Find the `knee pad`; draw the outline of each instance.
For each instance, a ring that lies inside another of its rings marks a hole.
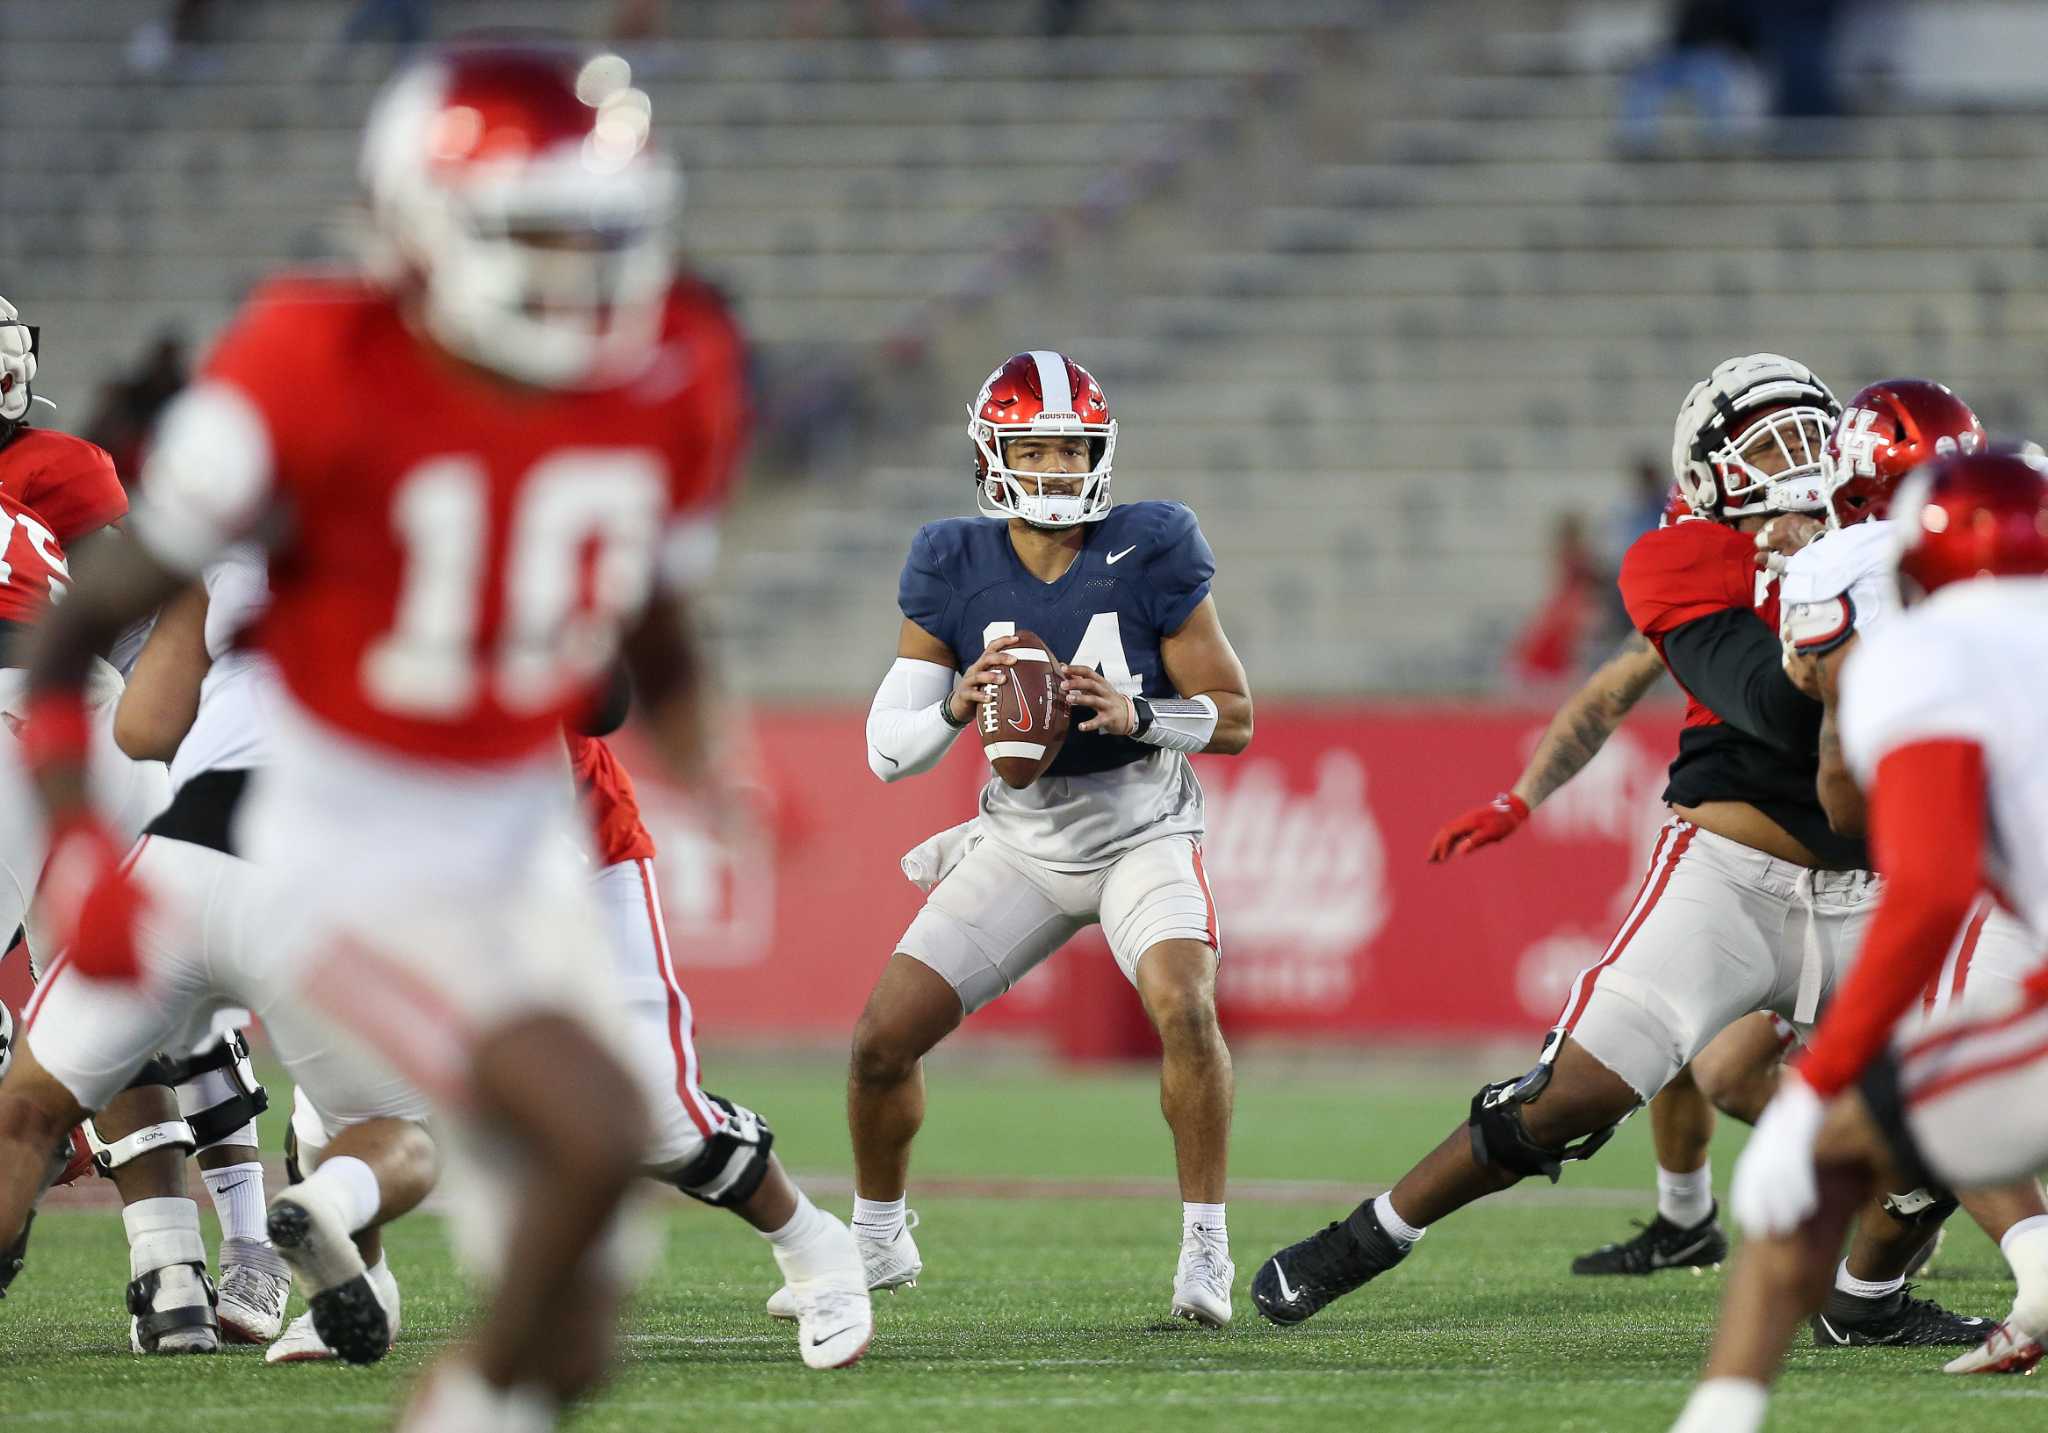
[[[1882,1206],[1891,1217],[1914,1228],[1932,1230],[1944,1223],[1959,1207],[1959,1200],[1946,1189],[1935,1187],[1921,1187],[1904,1193],[1886,1194]]]
[[[255,1077],[246,1041],[240,1031],[231,1031],[209,1048],[175,1067],[179,1106],[200,1150],[236,1140],[269,1105],[267,1092]],[[239,1142],[254,1142],[252,1134]]]
[[[1534,1101],[1548,1084],[1553,1069],[1547,1058],[1519,1079],[1484,1086],[1474,1095],[1468,1119],[1473,1153],[1477,1161],[1522,1177],[1541,1174],[1554,1183],[1560,1179],[1562,1163],[1589,1159],[1612,1137],[1620,1122],[1558,1147],[1541,1145],[1528,1136],[1521,1108]]]
[[[663,1178],[686,1194],[712,1206],[728,1208],[743,1204],[757,1191],[768,1172],[773,1141],[772,1130],[757,1114],[726,1099],[706,1093],[706,1098],[726,1115],[721,1129],[710,1136],[697,1156],[681,1168],[664,1173]]]

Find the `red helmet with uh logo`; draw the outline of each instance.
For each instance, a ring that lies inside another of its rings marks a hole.
[[[969,431],[974,450],[978,505],[985,517],[1019,517],[1039,527],[1061,527],[1101,520],[1113,505],[1109,494],[1117,427],[1101,387],[1088,370],[1056,351],[1032,351],[1013,355],[988,376],[970,407]],[[1021,437],[1084,437],[1089,443],[1090,470],[1079,477],[1079,491],[1073,494],[1047,492],[1042,479],[1053,475],[1015,470],[1008,465],[1005,444]]]
[[[1841,527],[1886,516],[1896,485],[1914,469],[1943,455],[1980,453],[1987,443],[1985,430],[1973,411],[1945,385],[1925,379],[1884,380],[1863,388],[1849,399],[1826,445],[1826,493],[1830,526]]]
[[[1895,504],[1900,543],[1899,571],[1902,589],[1910,596],[1929,594],[1949,585],[1979,577],[2034,576],[2048,574],[2048,461],[2023,453],[1999,452],[1946,456],[1915,472],[1899,489]]]

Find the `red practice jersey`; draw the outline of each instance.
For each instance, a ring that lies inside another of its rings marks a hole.
[[[558,739],[563,720],[585,713],[613,663],[621,633],[714,519],[736,465],[746,424],[742,342],[721,302],[704,286],[680,285],[670,299],[661,350],[632,384],[583,393],[516,387],[457,364],[410,329],[391,295],[357,280],[296,276],[270,282],[252,298],[163,429],[151,467],[151,484],[136,535],[170,562],[195,563],[273,511],[286,520],[271,557],[272,600],[256,631],[296,700],[331,727],[411,756],[476,764],[522,759]],[[233,484],[200,469],[207,446],[236,453]]]
[[[0,448],[0,493],[35,512],[61,544],[69,544],[125,516],[129,501],[108,453],[99,446],[70,434],[25,426]]]
[[[590,820],[599,864],[606,866],[654,857],[655,845],[641,817],[631,777],[605,741],[569,730],[564,732],[575,780]]]
[[[1750,607],[1774,633],[1779,623],[1777,583],[1758,570],[1752,536],[1708,520],[1685,520],[1644,533],[1629,547],[1617,580],[1631,624],[1663,654],[1663,637],[1688,622],[1731,607]],[[1688,692],[1684,728],[1718,725],[1722,720]]]
[[[62,545],[50,527],[35,513],[0,489],[0,620],[28,622],[38,619],[54,593],[61,593],[69,576]]]

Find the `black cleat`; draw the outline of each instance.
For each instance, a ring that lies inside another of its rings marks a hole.
[[[1369,1200],[1343,1219],[1276,1253],[1259,1267],[1250,1286],[1253,1300],[1261,1314],[1278,1325],[1300,1324],[1337,1298],[1349,1293],[1400,1262],[1410,1249],[1391,1238],[1380,1226]]]
[[[1882,1299],[1862,1298],[1836,1290],[1830,1293],[1826,1306],[1810,1320],[1815,1346],[1825,1348],[1847,1346],[1978,1346],[1997,1326],[1989,1319],[1953,1314],[1934,1301],[1912,1297],[1910,1284]]]
[[[1716,1203],[1701,1223],[1682,1228],[1659,1214],[1648,1224],[1638,1223],[1639,1234],[1623,1242],[1611,1243],[1573,1260],[1571,1273],[1584,1276],[1624,1275],[1642,1276],[1666,1269],[1715,1267],[1725,1261],[1729,1247],[1727,1237],[1718,1222]]]
[[[18,1237],[6,1249],[0,1249],[0,1298],[4,1298],[8,1287],[24,1266],[26,1249],[35,1214],[32,1210],[28,1215]]]

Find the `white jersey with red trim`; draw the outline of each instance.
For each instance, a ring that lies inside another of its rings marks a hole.
[[[212,663],[201,685],[199,708],[169,767],[174,789],[204,771],[258,768],[271,759],[267,734],[274,717],[279,688],[276,668],[269,658],[240,644],[243,635],[260,617],[268,602],[267,567],[261,550],[243,543],[206,569],[203,579],[208,596],[204,641]]]
[[[1881,761],[1894,750],[1924,741],[1957,740],[1975,743],[1983,750],[1988,790],[1988,875],[2041,942],[2048,943],[2048,764],[2041,757],[2048,749],[2048,578],[2008,578],[1960,583],[1942,590],[1864,637],[1845,664],[1837,719],[1845,755],[1858,782],[1869,790]]]

